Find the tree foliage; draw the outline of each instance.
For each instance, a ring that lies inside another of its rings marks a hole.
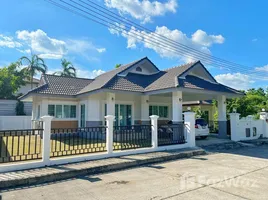
[[[117,64],[116,63],[115,68],[119,68],[123,65],[121,64]]]
[[[55,72],[54,74],[57,75],[67,77],[76,77],[76,70],[71,62],[66,60],[67,59],[62,59],[61,61],[62,71]]]
[[[236,110],[238,111],[236,112],[241,114],[241,117],[245,117],[249,115],[258,115],[259,112],[263,109],[268,110],[267,104],[268,102],[268,96],[266,91],[262,88],[255,89],[253,88],[254,89],[249,89],[249,90],[245,92],[245,96],[241,98],[228,99],[227,102],[227,113],[231,113],[235,107]]]
[[[26,115],[24,111],[24,103],[22,101],[18,100],[16,104],[16,108],[15,109],[17,117],[18,116]]]
[[[17,63],[11,63],[9,66],[1,68],[0,71],[0,98],[3,99],[16,99],[15,93],[17,92],[20,87],[26,84],[25,81],[25,76],[26,78],[25,71],[19,69],[19,64]]]
[[[30,80],[31,84],[31,88],[33,88],[33,78],[38,72],[41,73],[45,74],[47,70],[47,66],[45,64],[44,60],[37,55],[33,55],[29,58],[25,56],[21,57],[19,60],[20,65],[25,66],[26,66],[23,70],[28,76]]]

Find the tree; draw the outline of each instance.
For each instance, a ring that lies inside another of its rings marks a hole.
[[[67,77],[76,77],[76,70],[71,62],[66,60],[67,59],[62,59],[61,61],[62,71],[55,72],[54,74],[57,75]]]
[[[33,77],[39,72],[43,74],[45,74],[47,70],[47,66],[45,64],[44,60],[36,55],[32,55],[31,59],[25,56],[21,57],[19,60],[20,65],[26,65],[27,67],[23,69],[30,78],[31,86],[31,90],[33,87]]]
[[[26,84],[25,81],[25,74],[23,70],[19,70],[19,63],[11,63],[9,66],[1,68],[0,71],[0,98],[3,99],[16,99],[15,93],[17,92],[20,87]]]
[[[16,104],[16,108],[15,109],[17,117],[18,116],[26,115],[24,111],[24,103],[22,101],[18,100]]]
[[[118,68],[122,66],[122,64],[117,64],[116,63],[115,68]]]

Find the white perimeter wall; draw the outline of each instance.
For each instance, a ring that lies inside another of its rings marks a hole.
[[[0,130],[12,130],[27,129],[31,129],[31,116],[0,116]]]

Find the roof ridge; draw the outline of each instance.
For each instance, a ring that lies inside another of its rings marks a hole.
[[[77,79],[90,80],[94,80],[94,78],[90,79],[91,78],[87,78],[73,77],[68,77],[62,76],[51,74],[43,74],[46,76],[51,76],[65,78],[70,78]]]
[[[198,61],[194,61],[182,64],[182,65],[171,67],[164,70],[165,71],[169,71],[169,70],[181,67],[188,65],[193,65],[200,61],[201,60],[196,60]]]

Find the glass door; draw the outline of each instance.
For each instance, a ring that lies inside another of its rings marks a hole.
[[[132,110],[131,105],[125,105],[121,104],[119,108],[119,125],[122,126],[128,126],[132,124]]]
[[[80,121],[80,127],[85,127],[85,104],[82,104],[80,108],[81,108]]]

